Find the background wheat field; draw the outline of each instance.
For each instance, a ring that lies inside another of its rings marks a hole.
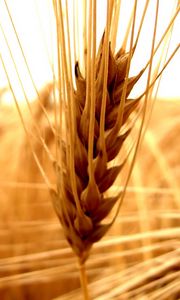
[[[180,299],[180,208],[179,187],[180,181],[179,132],[180,128],[179,117],[180,109],[178,101],[165,101],[161,100],[156,103],[153,115],[137,160],[130,184],[116,224],[112,228],[106,237],[94,247],[87,265],[90,288],[93,299]],[[28,148],[25,136],[15,112],[12,108],[1,106],[1,126],[0,124],[1,144],[0,166],[1,171],[0,202],[1,206],[0,215],[0,299],[81,299],[77,266],[75,257],[64,238],[59,222],[53,210],[50,197]],[[43,151],[41,157],[46,170],[50,169]],[[42,130],[47,138],[51,142],[48,131],[44,126],[42,121]]]
[[[178,63],[180,58],[176,58],[174,71],[167,69],[164,87],[155,102],[151,118],[137,157],[135,165],[120,212],[115,223],[103,239],[94,245],[87,263],[87,273],[90,298],[96,300],[128,299],[145,300],[175,300],[180,299],[180,151],[180,90],[173,85],[166,90],[167,86],[170,82],[169,78],[178,85],[179,71]],[[0,300],[63,300],[82,299],[77,260],[75,256],[64,237],[63,230],[54,210],[47,186],[44,182],[34,159],[25,133],[17,111],[11,100],[12,96],[8,87],[0,82],[0,256]],[[35,79],[39,93],[39,98],[51,118],[53,111],[51,97],[51,80],[40,76],[37,70],[33,69],[42,54],[47,37],[42,35],[42,29],[36,33],[40,39],[37,47],[30,38],[31,29],[35,31],[41,18],[42,26],[47,25],[45,21],[50,17],[46,3],[45,17],[40,14],[37,19],[30,12],[30,6],[31,1],[27,1],[27,7],[23,3],[21,10],[27,13],[21,19],[13,14],[15,10],[14,6],[19,1],[9,1],[10,8],[21,37],[21,21],[29,23],[28,14],[32,22],[23,45],[28,58],[29,52],[38,57],[31,69],[36,75]],[[34,119],[38,121],[41,134],[49,148],[54,152],[53,136],[46,119],[39,105],[39,101],[31,101],[32,112]],[[41,164],[51,180],[55,182],[54,174],[46,153],[35,137],[32,142]],[[28,127],[33,133],[32,117],[22,99],[21,108]],[[110,192],[113,193],[122,188],[124,173],[122,172]],[[43,59],[48,60],[47,50],[46,55],[42,57],[41,65],[43,75],[49,72],[43,65]],[[38,14],[46,1],[32,1],[33,5],[39,5]],[[28,84],[24,75],[23,83],[28,92]],[[5,80],[0,68],[0,80]],[[30,90],[28,97],[35,99]],[[131,136],[132,140],[136,131],[136,127]],[[43,27],[50,34],[50,28]],[[18,99],[24,98],[20,92]],[[29,44],[30,51],[25,50]],[[34,48],[41,53],[33,52]],[[17,61],[19,57],[14,56]]]

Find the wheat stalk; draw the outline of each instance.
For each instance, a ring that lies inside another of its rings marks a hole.
[[[78,258],[80,267],[81,281],[84,295],[84,299],[89,299],[85,269],[85,263],[90,253],[91,247],[104,236],[115,221],[125,195],[127,185],[134,165],[141,140],[149,99],[149,95],[156,81],[161,75],[166,66],[178,50],[178,46],[159,72],[158,68],[152,77],[153,58],[174,22],[179,10],[178,6],[160,42],[156,45],[156,35],[159,7],[159,1],[156,2],[152,43],[149,60],[146,65],[136,76],[130,77],[129,73],[148,5],[147,0],[137,34],[135,39],[136,14],[138,1],[134,1],[131,16],[122,46],[119,50],[115,51],[117,28],[120,6],[120,1],[107,1],[107,13],[105,30],[97,52],[96,45],[96,25],[97,21],[96,10],[96,0],[85,2],[85,14],[84,57],[83,65],[81,66],[74,45],[73,58],[71,51],[72,42],[69,27],[69,13],[67,1],[63,2],[53,0],[53,6],[56,22],[57,37],[58,71],[57,82],[53,82],[58,91],[58,97],[54,94],[54,106],[55,128],[48,119],[51,130],[54,136],[55,152],[54,157],[50,152],[35,121],[35,129],[39,142],[48,155],[54,167],[56,178],[56,189],[50,182],[35,152],[31,139],[31,134],[28,129],[14,92],[3,59],[2,61],[17,108],[24,128],[27,135],[28,142],[34,157],[49,189],[55,209],[63,228],[67,240]],[[140,112],[142,112],[142,118],[134,152],[122,191],[112,196],[108,196],[108,192],[126,163],[132,151],[132,147],[128,145],[128,138]],[[132,99],[130,94],[134,86],[145,72],[148,67],[147,83],[144,92],[138,98]],[[123,151],[123,147],[127,141],[128,153],[122,156],[121,163],[116,163],[116,159]],[[116,203],[117,208],[111,221],[106,222],[106,218],[110,213]],[[43,112],[47,113],[42,104]],[[76,37],[75,30],[73,43]],[[129,46],[126,45],[129,37]]]

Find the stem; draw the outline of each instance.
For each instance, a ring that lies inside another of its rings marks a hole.
[[[88,285],[86,272],[86,268],[85,263],[81,263],[79,260],[79,271],[81,286],[84,298],[84,300],[90,300],[88,290]]]

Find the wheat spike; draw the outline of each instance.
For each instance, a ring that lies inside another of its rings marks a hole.
[[[96,59],[96,90],[94,124],[94,132],[90,132],[89,119],[89,111],[84,118],[86,91],[86,80],[82,75],[77,61],[75,68],[76,84],[77,88],[74,92],[74,97],[76,114],[75,127],[77,131],[75,134],[75,140],[73,145],[69,145],[75,149],[74,158],[75,165],[74,166],[78,197],[81,210],[78,212],[74,198],[73,191],[70,180],[69,169],[67,163],[67,158],[68,144],[64,144],[64,161],[61,187],[56,194],[53,194],[56,210],[64,228],[66,237],[75,252],[83,261],[86,259],[92,244],[96,242],[104,236],[110,225],[102,225],[101,221],[108,215],[120,196],[106,198],[105,193],[113,184],[116,178],[124,165],[125,161],[120,165],[109,167],[109,162],[116,158],[131,130],[129,125],[122,134],[119,129],[125,125],[128,118],[138,106],[140,99],[128,99],[128,96],[134,85],[140,77],[142,72],[132,78],[128,78],[126,97],[125,104],[122,111],[122,125],[115,128],[121,103],[121,99],[125,78],[128,59],[128,53],[121,49],[114,58],[109,44],[108,74],[106,92],[106,104],[105,121],[103,135],[105,147],[101,146],[100,127],[103,86],[103,75],[104,63],[102,58],[102,54],[104,47],[104,40],[103,38],[99,51],[99,55]],[[93,173],[89,175],[88,148],[88,139],[89,135],[93,135],[93,155],[92,159]],[[60,176],[60,168],[57,175]]]
[[[70,54],[70,35],[68,27],[68,10],[66,5],[66,23],[62,19],[62,4],[55,2],[54,7],[57,22],[58,38],[58,45],[62,45],[59,50],[59,89],[63,90],[60,100],[60,112],[65,115],[66,129],[63,139],[62,124],[62,118],[60,122],[60,129],[57,147],[60,159],[54,163],[57,176],[57,190],[50,190],[56,212],[63,227],[64,233],[68,242],[79,259],[81,278],[85,299],[88,299],[87,284],[85,273],[84,264],[89,255],[92,245],[101,239],[114,222],[125,194],[126,186],[132,170],[141,138],[145,117],[149,91],[153,85],[151,74],[154,54],[157,49],[155,45],[157,23],[158,17],[159,1],[157,1],[151,52],[149,62],[136,76],[129,77],[130,64],[137,46],[138,37],[134,44],[134,34],[136,15],[137,1],[135,1],[126,35],[122,46],[116,53],[111,46],[111,32],[113,32],[113,46],[115,31],[112,26],[114,2],[107,1],[107,17],[105,30],[96,55],[96,1],[90,1],[89,5],[88,28],[85,39],[86,51],[84,64],[85,68],[85,76],[81,71],[79,61],[75,59],[74,73],[75,85],[73,83],[73,76],[69,68],[72,64],[72,58]],[[110,161],[114,161],[119,154],[131,131],[135,120],[134,116],[139,110],[142,97],[144,101],[143,115],[134,156],[123,193],[108,197],[106,193],[111,187],[124,166],[128,158],[128,153],[120,164],[112,165]],[[136,99],[130,99],[129,94],[146,69],[149,65],[146,92]],[[110,223],[103,222],[117,202],[119,202],[116,214]],[[130,34],[130,50],[126,51],[127,38]],[[159,74],[153,77],[155,83]],[[144,15],[147,7],[148,1],[144,10]],[[142,26],[144,16],[143,14],[141,26]]]
[[[63,21],[63,10],[61,2],[54,2],[54,7],[57,24],[58,37],[57,41],[59,46],[58,54],[59,60],[59,77],[60,121],[59,137],[56,144],[58,158],[54,165],[57,177],[57,190],[51,190],[54,207],[62,225],[66,239],[79,259],[81,279],[85,299],[88,299],[87,283],[84,264],[90,253],[91,246],[103,237],[114,222],[117,216],[135,160],[138,148],[141,141],[141,136],[145,119],[149,91],[161,73],[156,72],[152,80],[152,70],[153,58],[156,51],[155,44],[159,4],[157,0],[153,35],[149,61],[144,68],[135,76],[129,77],[130,64],[137,46],[138,36],[134,43],[134,36],[137,2],[135,1],[125,39],[119,51],[115,52],[111,45],[111,37],[114,45],[115,33],[112,24],[114,13],[114,2],[107,1],[107,16],[105,29],[96,55],[96,0],[89,2],[88,28],[85,39],[85,46],[84,76],[79,62],[74,53],[75,60],[74,73],[73,75],[69,66],[73,65],[70,50],[71,44],[68,23],[68,10],[66,5],[65,14],[65,21]],[[127,161],[129,154],[124,157],[120,164],[112,164],[121,151],[131,131],[135,121],[135,117],[140,109],[141,99],[144,103],[143,114],[135,151],[123,192],[109,197],[106,193],[111,187]],[[138,81],[149,65],[146,90],[140,97],[133,99],[129,96],[134,86]],[[104,221],[116,203],[118,203],[117,210],[111,222],[105,223]],[[62,113],[65,117],[65,133],[62,129]],[[147,1],[138,34],[139,35],[148,3]],[[127,36],[130,36],[130,45],[128,51],[126,50]],[[75,86],[72,82],[75,77]]]
[[[64,79],[64,84],[60,81],[59,85],[63,91],[63,95],[61,99],[61,110],[64,102],[65,109],[66,131],[64,140],[62,140],[62,129],[60,129],[60,139],[58,143],[60,155],[60,160],[54,163],[57,174],[57,191],[51,191],[55,208],[64,229],[67,240],[82,263],[88,258],[89,251],[93,244],[103,237],[116,218],[108,224],[101,223],[110,212],[117,201],[122,199],[120,194],[112,197],[107,197],[106,192],[113,184],[127,160],[128,154],[120,164],[113,166],[109,164],[117,157],[133,126],[133,121],[128,118],[138,109],[141,97],[137,99],[130,99],[129,95],[135,84],[139,80],[145,69],[141,70],[135,77],[128,77],[131,62],[136,46],[133,46],[134,31],[137,2],[134,6],[130,22],[131,32],[130,46],[128,53],[123,47],[114,55],[111,48],[110,35],[113,11],[113,2],[108,2],[106,27],[96,56],[96,1],[90,1],[89,14],[89,29],[87,38],[88,42],[86,68],[85,77],[81,71],[77,60],[74,69],[76,86],[72,85],[72,76],[68,66],[71,62],[69,33],[67,28],[67,38],[65,42],[65,24],[62,20],[62,4],[53,3],[56,16],[59,41],[58,42],[61,46],[59,53],[59,73]],[[152,47],[150,64],[152,61],[154,48]],[[66,18],[68,21],[68,14],[66,9]],[[122,44],[125,48],[126,41]],[[62,74],[62,67],[65,74]]]

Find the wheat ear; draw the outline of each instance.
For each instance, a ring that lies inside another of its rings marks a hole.
[[[85,9],[89,11],[88,18],[88,31],[86,27],[85,46],[85,59],[84,63],[85,75],[81,71],[78,59],[74,66],[75,88],[73,82],[73,75],[70,68],[72,64],[70,36],[68,24],[68,10],[66,5],[65,14],[65,22],[63,22],[63,11],[61,3],[54,1],[54,9],[56,17],[58,37],[59,77],[60,121],[59,119],[60,128],[57,141],[58,159],[55,163],[55,168],[57,176],[57,190],[51,190],[54,206],[57,214],[63,227],[66,238],[79,260],[82,285],[85,299],[89,299],[84,265],[89,255],[92,245],[103,237],[114,221],[118,213],[125,192],[108,198],[106,193],[113,184],[128,159],[128,155],[122,160],[121,164],[114,165],[110,164],[119,154],[132,129],[135,118],[130,121],[130,117],[139,110],[141,99],[145,96],[143,116],[136,149],[128,177],[128,180],[134,164],[144,122],[148,98],[148,92],[152,87],[151,72],[155,50],[155,40],[159,5],[157,0],[154,30],[150,59],[146,67],[133,77],[129,77],[130,63],[135,51],[138,39],[148,3],[146,4],[136,40],[134,43],[134,32],[136,16],[137,1],[135,1],[123,46],[118,52],[114,54],[114,43],[116,32],[112,25],[113,18],[116,14],[114,10],[114,1],[107,1],[107,18],[105,30],[96,55],[96,1],[92,0]],[[142,96],[136,99],[129,98],[131,91],[144,72],[148,65],[149,69],[146,90]],[[119,201],[118,208],[112,222],[107,224],[103,222],[114,206]],[[130,34],[130,43],[129,50],[125,52],[127,39]],[[62,132],[62,115],[65,115],[65,130]],[[111,48],[111,37],[113,41]],[[76,60],[76,52],[74,55]]]
[[[121,163],[112,166],[111,162],[118,156],[133,127],[134,121],[129,121],[131,116],[139,110],[141,99],[145,96],[143,117],[135,153],[136,155],[144,122],[148,98],[148,91],[152,88],[151,73],[153,58],[155,51],[155,41],[158,13],[158,0],[157,2],[151,53],[149,62],[143,70],[133,77],[128,76],[132,57],[135,51],[148,3],[146,4],[136,40],[134,43],[134,31],[136,16],[137,0],[135,2],[127,32],[121,49],[114,55],[114,43],[116,32],[112,25],[113,16],[117,14],[113,10],[115,2],[107,1],[107,17],[106,28],[96,55],[96,0],[89,2],[88,31],[86,28],[85,46],[85,75],[83,76],[77,60],[74,68],[75,88],[73,84],[73,76],[69,68],[72,64],[72,59],[70,53],[70,37],[67,25],[62,22],[62,10],[61,3],[54,2],[54,6],[57,23],[58,39],[58,45],[62,45],[59,50],[59,76],[65,81],[59,80],[59,89],[63,91],[60,98],[61,115],[65,114],[66,130],[62,133],[62,117],[60,121],[60,131],[58,145],[59,160],[54,164],[57,175],[57,191],[51,191],[55,209],[63,227],[66,238],[75,253],[79,259],[81,279],[85,299],[89,299],[84,265],[89,255],[92,245],[102,238],[115,220],[125,193],[110,197],[106,197],[106,191],[111,187],[124,166],[128,158],[128,153]],[[136,99],[129,98],[131,91],[149,64],[149,69],[146,91],[142,96]],[[117,212],[112,222],[108,224],[103,222],[114,206],[119,201]],[[130,34],[130,43],[129,52],[125,51],[127,38]],[[135,160],[135,154],[128,177],[129,179]],[[66,19],[68,25],[68,12],[66,8]],[[111,32],[113,42],[111,48]]]

